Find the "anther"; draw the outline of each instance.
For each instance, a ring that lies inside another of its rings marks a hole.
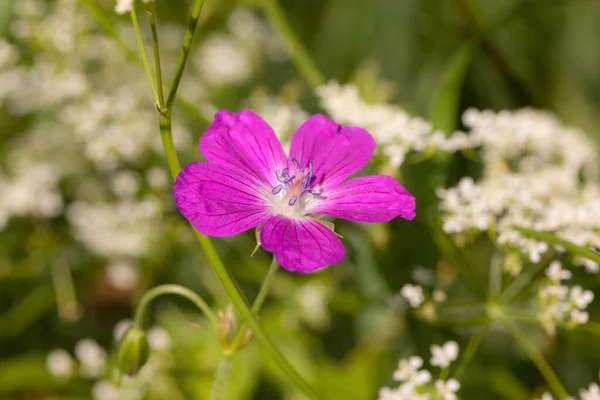
[[[304,179],[304,180],[302,188],[304,190],[308,189],[308,188],[310,185],[312,179],[312,175],[309,173]]]
[[[284,184],[288,184],[290,182],[294,179],[295,179],[295,177],[297,176],[293,175],[287,178],[283,181]]]
[[[294,206],[298,199],[298,197],[297,196],[293,196],[289,201],[289,203],[288,201],[289,206]]]
[[[280,184],[280,185],[275,186],[272,190],[272,194],[278,194],[283,189],[283,185]]]
[[[317,191],[313,189],[309,189],[308,192],[313,195],[316,196],[320,196],[323,192],[322,190],[318,191]]]
[[[296,158],[292,158],[292,163],[293,163],[295,168],[298,170],[300,169],[300,165],[299,161]]]
[[[287,167],[283,169],[282,173],[282,177],[284,177],[284,178],[288,176],[289,170],[289,168]]]
[[[276,176],[278,181],[280,182],[284,182],[285,178],[285,176],[278,170],[276,170]]]

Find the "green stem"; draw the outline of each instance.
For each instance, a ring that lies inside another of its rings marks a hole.
[[[165,115],[161,113],[159,116],[159,124],[162,142],[167,161],[172,178],[175,179],[181,170],[181,167],[178,156],[175,149],[172,137],[172,126],[171,119],[170,115]]]
[[[183,42],[174,74],[171,85],[165,105],[166,109],[170,110],[174,100],[182,77],[189,53],[203,4],[205,0],[196,0],[193,7],[192,13],[188,21],[187,29],[185,33]]]
[[[472,360],[481,342],[487,331],[487,329],[482,329],[481,331],[471,337],[464,351],[461,359],[454,373],[454,377],[459,380],[466,368]]]
[[[567,240],[548,232],[542,232],[527,228],[521,227],[515,227],[516,230],[528,237],[560,246],[573,253],[581,256],[600,264],[600,254],[586,248],[577,245]]]
[[[262,0],[262,5],[268,18],[273,23],[284,38],[289,46],[289,50],[298,69],[312,90],[316,90],[317,88],[325,83],[325,78],[321,73],[310,55],[291,27],[277,1],[278,0]]]
[[[526,334],[522,331],[511,321],[507,318],[503,318],[502,321],[507,330],[513,337],[517,343],[525,352],[538,369],[548,384],[559,400],[563,400],[569,397],[568,393],[550,366],[544,358],[533,342],[530,341]]]
[[[201,297],[191,290],[179,285],[167,284],[155,287],[144,294],[138,305],[135,316],[135,326],[142,329],[145,315],[150,303],[158,296],[169,294],[181,296],[189,300],[197,306],[205,315],[215,329],[218,327],[218,319],[211,309]]]
[[[273,278],[278,270],[279,266],[274,256],[273,259],[259,291],[255,299],[251,310],[254,315],[258,314],[266,297],[272,282]],[[230,347],[234,352],[239,346],[244,337],[247,328],[246,324],[243,324],[237,332],[232,342]]]
[[[127,57],[140,63],[140,64],[144,64],[138,53],[131,49],[120,37],[109,19],[102,8],[99,7],[94,0],[80,0],[81,3],[89,9],[96,19],[99,25],[106,34],[114,39],[118,46],[126,53]],[[189,114],[193,114],[200,122],[207,126],[209,122],[205,116],[197,108],[194,102],[189,100],[178,94],[176,96],[177,101],[182,105]]]
[[[225,398],[225,395],[230,374],[231,370],[231,360],[228,358],[222,358],[217,368],[215,375],[211,392],[210,400],[219,400]]]
[[[149,81],[155,101],[158,105],[158,94],[154,77],[148,59],[139,24],[135,8],[135,5],[130,13],[131,18],[134,28],[143,66]]]
[[[157,93],[158,99],[157,104],[161,109],[165,106],[164,99],[163,88],[162,71],[160,57],[158,36],[156,26],[156,4],[154,1],[152,4],[152,9],[149,16],[153,42],[153,51],[154,55],[156,76],[157,86]]]
[[[502,303],[508,303],[524,289],[538,274],[542,270],[547,266],[541,263],[534,266],[528,271],[520,275],[514,280],[511,283],[504,291],[501,296]]]

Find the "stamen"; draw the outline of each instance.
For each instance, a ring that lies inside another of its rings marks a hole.
[[[272,189],[272,194],[278,194],[283,189],[283,185],[280,184],[276,186]]]
[[[302,188],[303,190],[307,190],[310,185],[312,179],[312,175],[309,173],[304,179],[303,185]]]
[[[310,174],[311,176],[314,175],[314,164],[312,160],[309,161]]]
[[[301,169],[300,168],[300,164],[296,158],[292,158],[292,162],[297,170]]]
[[[276,170],[276,176],[278,181],[280,182],[284,182],[285,178],[285,176],[278,170]]]
[[[322,189],[319,191],[313,189],[309,189],[308,192],[313,195],[315,196],[319,196],[323,193]]]
[[[293,175],[287,178],[283,181],[284,184],[288,184],[290,182],[294,179],[295,179],[295,177],[297,176]]]
[[[289,168],[287,167],[283,169],[282,173],[282,177],[284,177],[284,178],[288,176],[289,170]]]
[[[289,203],[288,201],[289,206],[295,206],[293,205],[297,202],[298,198],[297,196],[293,196],[289,201]]]

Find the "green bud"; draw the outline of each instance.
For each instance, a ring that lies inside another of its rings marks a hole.
[[[145,332],[140,329],[135,327],[131,327],[125,333],[120,343],[118,360],[119,366],[119,370],[123,373],[132,376],[138,372],[141,367],[145,364],[148,359],[150,352],[150,347]]]

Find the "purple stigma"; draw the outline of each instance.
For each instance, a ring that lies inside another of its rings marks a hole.
[[[289,203],[288,201],[289,206],[294,206],[298,199],[298,197],[297,196],[293,196],[289,201]]]
[[[283,189],[283,185],[280,184],[276,186],[271,190],[272,194],[278,194]]]

